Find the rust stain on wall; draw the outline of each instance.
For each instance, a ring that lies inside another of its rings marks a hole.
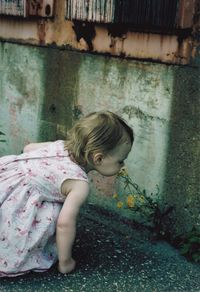
[[[96,27],[96,36],[93,41],[93,50],[97,52],[105,53],[110,53],[111,55],[142,59],[151,59],[156,61],[160,61],[168,63],[186,64],[189,62],[191,50],[191,38],[187,38],[183,40],[180,44],[176,35],[166,35],[152,34],[133,32],[128,32],[121,37],[116,37],[108,36],[104,30],[100,27]]]
[[[41,45],[45,45],[46,29],[46,24],[44,20],[40,20],[40,22],[39,20],[37,24],[38,32],[38,36],[39,44]]]
[[[146,59],[176,64],[189,64],[192,55],[194,59],[196,52],[193,46],[197,46],[196,42],[198,28],[195,28],[196,34],[192,36],[192,31],[182,30],[178,33],[162,33],[135,31],[128,26],[124,25],[87,22],[81,21],[70,21],[65,18],[66,4],[66,0],[55,1],[54,10],[54,18],[44,19],[46,18],[28,18],[20,19],[16,17],[11,19],[4,16],[0,16],[0,38],[4,40],[42,45],[49,45],[65,47],[69,47],[73,49],[87,51],[95,53],[108,54],[115,56],[123,57],[127,58]],[[187,26],[191,24],[188,15],[182,16],[182,25]],[[190,0],[180,0],[180,3],[185,3]],[[198,0],[194,0],[197,7]],[[189,6],[188,11],[191,11],[191,6]],[[194,22],[193,24],[193,32],[194,30]]]

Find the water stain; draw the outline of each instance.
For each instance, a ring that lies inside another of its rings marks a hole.
[[[77,89],[79,72],[79,67],[81,63],[81,55],[75,52],[63,50],[49,48],[44,50],[44,98],[42,103],[42,107],[40,119],[41,123],[40,128],[40,133],[39,135],[41,140],[48,140],[60,138],[65,138],[65,133],[72,125],[74,117],[73,111],[76,106],[77,93]]]
[[[200,101],[199,97],[200,93],[199,85],[200,83],[200,68],[178,67],[175,69],[175,76],[173,90],[173,97],[171,115],[169,129],[169,135],[168,152],[166,168],[166,177],[164,190],[165,192],[166,200],[169,204],[173,203],[175,205],[176,211],[174,216],[170,218],[170,229],[172,233],[184,233],[191,229],[193,225],[196,226],[200,223],[199,220],[200,201],[199,197],[200,189],[199,178],[200,170],[200,121],[199,117]],[[184,207],[186,202],[190,202],[186,209]],[[195,215],[192,219],[190,215],[191,212]]]

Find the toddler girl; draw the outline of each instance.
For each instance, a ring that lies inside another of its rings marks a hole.
[[[75,262],[72,256],[72,248],[76,233],[76,220],[81,206],[87,198],[89,190],[87,173],[92,170],[97,170],[101,175],[110,176],[117,174],[123,165],[131,149],[134,138],[132,129],[117,115],[108,111],[94,112],[79,120],[69,132],[66,141],[61,141],[38,143],[33,143],[25,146],[23,155],[11,155],[0,158],[0,277],[21,275],[30,271],[46,271],[58,260],[58,268],[61,273],[70,273],[75,267]]]

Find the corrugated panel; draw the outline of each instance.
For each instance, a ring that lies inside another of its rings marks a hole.
[[[26,6],[26,0],[0,0],[0,14],[7,15],[21,16],[25,16]]]
[[[125,0],[121,1],[115,1],[115,22],[120,23],[128,23],[132,24],[136,26],[151,27],[159,27],[172,28],[176,27],[176,21],[177,11],[179,0]]]
[[[85,20],[89,21],[98,22],[110,23],[114,22],[114,12],[115,4],[113,0],[67,0],[67,6],[66,4],[67,9],[66,16],[68,19]]]
[[[137,28],[144,28],[149,31],[153,28],[169,30],[172,29],[189,27],[188,24],[192,25],[192,11],[194,0],[66,0],[67,2],[66,18],[72,20],[76,20],[118,24],[129,24]],[[187,25],[185,25],[185,10],[190,19]]]

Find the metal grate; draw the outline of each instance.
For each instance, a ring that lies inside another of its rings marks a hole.
[[[133,27],[139,28],[143,28],[150,30],[153,28],[169,30],[178,28],[184,28],[185,10],[190,17],[188,24],[191,25],[193,4],[194,0],[67,0],[66,9],[66,18],[72,20],[76,20],[92,22],[96,22],[116,24],[129,24]],[[181,27],[180,23],[184,25]]]
[[[66,0],[67,2],[67,6],[66,4],[67,9],[66,16],[69,19],[83,20],[97,22],[102,22],[109,23],[114,21],[114,5],[113,0]]]
[[[136,26],[153,27],[165,27],[172,28],[176,27],[177,12],[178,8],[179,0],[124,0],[122,1],[115,1],[115,11],[114,22],[121,23],[128,23],[132,24]]]

